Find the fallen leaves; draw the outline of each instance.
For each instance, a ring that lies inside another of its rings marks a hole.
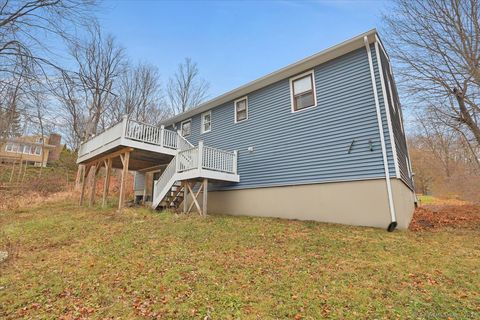
[[[480,206],[468,204],[462,205],[427,205],[416,208],[409,230],[416,231],[431,230],[440,229],[448,227],[453,228],[478,228],[480,225]]]

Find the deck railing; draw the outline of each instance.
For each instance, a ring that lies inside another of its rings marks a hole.
[[[198,146],[189,148],[178,152],[177,161],[177,172],[183,172],[196,169],[204,169],[226,173],[237,174],[237,151],[232,152],[215,148],[204,146],[203,141],[200,141]]]
[[[84,156],[95,151],[100,148],[110,143],[123,138],[126,139],[159,146],[175,150],[179,149],[182,150],[192,146],[186,139],[180,136],[178,132],[171,130],[165,129],[163,125],[159,127],[124,117],[122,121],[111,127],[99,134],[82,143],[79,149],[79,157]]]
[[[179,173],[197,169],[202,171],[203,169],[231,174],[237,174],[237,151],[232,152],[206,146],[200,141],[198,146],[194,146],[178,132],[166,129],[162,126],[159,127],[133,120],[124,117],[123,121],[115,125],[98,135],[85,142],[80,146],[79,157],[84,156],[119,139],[126,139],[159,146],[171,149],[177,150],[176,156],[165,172],[166,176],[163,175],[155,184],[157,190],[162,189],[161,185],[166,178],[171,179],[175,173]]]

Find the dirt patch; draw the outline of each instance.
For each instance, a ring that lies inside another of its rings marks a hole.
[[[480,228],[480,205],[464,204],[460,205],[427,205],[421,206],[416,209],[411,223],[409,227],[410,230],[415,231],[430,230],[447,228],[464,228],[469,229]]]

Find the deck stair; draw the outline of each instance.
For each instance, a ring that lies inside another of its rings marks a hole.
[[[239,182],[239,176],[237,173],[237,151],[232,152],[205,146],[201,140],[197,146],[193,146],[182,137],[177,154],[168,165],[161,176],[154,184],[152,208],[156,209],[160,207],[170,208],[173,207],[177,208],[183,201],[183,193],[188,185],[180,182],[196,181],[202,179],[209,179],[215,181],[222,181]]]
[[[180,206],[183,202],[184,198],[184,187],[181,182],[177,181],[178,182],[175,182],[162,201],[159,206],[163,209],[168,209],[176,211]]]

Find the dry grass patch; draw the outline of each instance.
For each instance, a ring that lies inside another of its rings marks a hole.
[[[122,214],[117,214],[114,209],[78,208],[72,201],[66,200],[16,212],[8,211],[0,212],[0,225],[3,232],[0,247],[5,246],[5,238],[18,244],[18,257],[0,265],[0,316],[8,319],[27,318],[159,318],[202,319],[209,314],[212,319],[308,319],[409,318],[422,319],[445,318],[477,319],[480,311],[480,276],[478,272],[480,253],[478,229],[451,229],[440,232],[387,232],[377,229],[285,220],[226,216],[210,216],[205,219],[195,216],[179,216],[142,209],[128,209]]]

